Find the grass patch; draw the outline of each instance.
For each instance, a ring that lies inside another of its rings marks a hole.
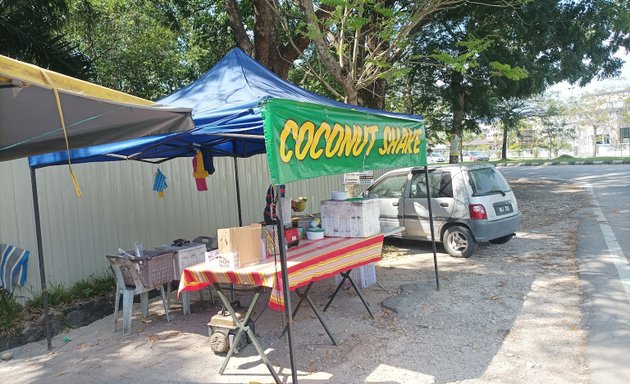
[[[69,288],[65,288],[63,284],[51,284],[48,288],[48,303],[50,308],[61,307],[67,306],[80,301],[84,301],[93,298],[113,295],[115,291],[115,280],[112,274],[108,274],[101,276],[90,276],[90,278],[79,281]],[[13,296],[4,290],[0,288],[0,334],[9,334],[18,330],[23,320],[32,319],[34,315],[38,316],[43,311],[43,296],[41,292],[34,294],[23,307]]]
[[[16,301],[12,294],[9,293],[3,289],[0,289],[0,333],[7,333],[13,330],[17,324],[19,317],[23,311],[23,307]]]
[[[100,276],[92,276],[88,279],[84,279],[79,281],[69,288],[65,288],[63,284],[51,284],[48,290],[48,303],[51,307],[68,305],[78,301],[84,300],[95,297],[110,295],[115,291],[115,278],[110,274]],[[43,296],[41,292],[32,297],[27,303],[28,308],[34,310],[38,310],[43,308]]]
[[[96,296],[101,296],[111,294],[115,288],[115,280],[113,276],[109,275],[105,276],[95,277],[89,280],[85,279],[78,282],[72,286],[69,290],[71,296],[76,299],[85,299]]]

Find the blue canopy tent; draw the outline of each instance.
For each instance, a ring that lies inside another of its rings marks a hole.
[[[262,101],[269,98],[279,98],[354,110],[376,114],[422,121],[420,116],[398,114],[345,104],[305,90],[279,77],[239,49],[234,48],[210,70],[199,79],[178,91],[158,101],[162,105],[192,108],[195,128],[187,132],[154,136],[72,150],[70,154],[73,163],[80,163],[125,160],[136,160],[154,162],[160,162],[178,157],[190,157],[195,155],[197,150],[205,149],[210,156],[246,157],[265,153],[262,118],[259,106]],[[28,158],[31,169],[67,163],[67,153],[62,151]]]
[[[134,160],[153,163],[158,163],[179,157],[192,157],[200,150],[204,156],[204,161],[215,156],[228,156],[234,158],[239,224],[242,225],[236,159],[266,153],[266,148],[261,110],[260,106],[266,99],[285,99],[344,109],[371,114],[416,121],[423,121],[419,116],[399,114],[345,104],[307,91],[278,77],[239,49],[235,48],[198,80],[159,101],[163,105],[192,108],[195,128],[187,132],[159,135],[72,150],[69,153],[73,163],[101,162],[123,160]],[[67,163],[69,154],[64,151],[29,157],[29,164],[32,169]],[[289,349],[293,382],[298,382],[293,362],[291,334],[291,307],[288,290],[288,285],[284,285],[287,318],[289,319],[288,329]],[[281,245],[281,260],[284,279],[288,279],[284,249]],[[207,165],[205,169],[212,173]]]

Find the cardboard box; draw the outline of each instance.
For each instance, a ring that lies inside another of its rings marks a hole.
[[[324,230],[325,236],[330,237],[367,237],[375,235],[380,232],[380,211],[377,199],[363,199],[359,200],[348,200],[344,201],[330,200],[323,200],[320,207],[321,217],[321,226]]]
[[[237,253],[239,258],[239,265],[242,266],[258,262],[262,259],[262,248],[261,239],[262,233],[260,224],[252,224],[248,226],[218,229],[218,248],[219,254]]]

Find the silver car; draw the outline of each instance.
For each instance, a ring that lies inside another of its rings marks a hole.
[[[446,162],[446,160],[444,156],[439,153],[433,152],[429,153],[427,153],[427,162],[431,164],[434,163],[441,163]]]
[[[434,221],[435,238],[443,244],[446,252],[455,257],[470,257],[476,250],[479,243],[488,243],[501,244],[509,241],[520,227],[521,217],[514,194],[504,177],[492,164],[453,164],[446,166],[429,166],[429,181],[431,196],[431,204]],[[391,171],[378,178],[363,194],[369,198],[377,198],[379,202],[381,227],[405,227],[399,237],[423,240],[431,240],[427,193],[424,168],[405,168]]]
[[[489,161],[489,155],[479,151],[467,151],[463,152],[463,161],[475,162],[482,161]]]

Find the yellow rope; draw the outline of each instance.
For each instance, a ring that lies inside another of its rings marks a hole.
[[[47,83],[52,87],[56,102],[56,104],[62,127],[65,141],[67,154],[68,158],[68,164],[69,170],[71,177],[75,190],[77,197],[81,197],[82,193],[77,179],[72,166],[70,154],[69,144],[67,132],[64,118],[60,100],[57,87],[54,84],[44,69],[41,69],[41,72]]]

